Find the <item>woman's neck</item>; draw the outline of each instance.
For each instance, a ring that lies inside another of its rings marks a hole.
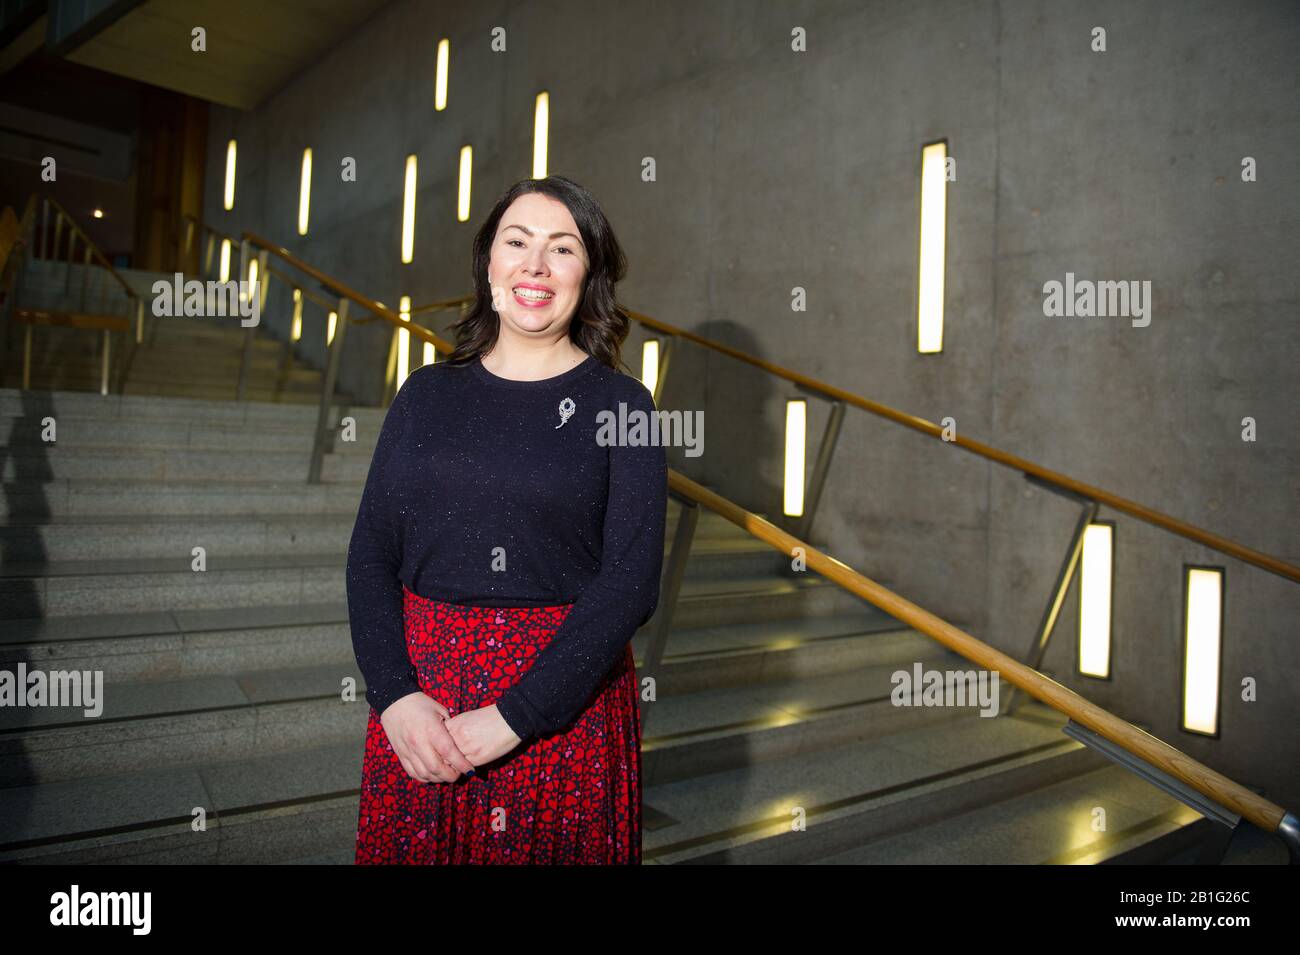
[[[500,377],[515,380],[540,380],[561,374],[581,363],[589,356],[570,341],[565,339],[552,347],[538,348],[512,346],[498,340],[489,352],[479,356],[485,369]]]

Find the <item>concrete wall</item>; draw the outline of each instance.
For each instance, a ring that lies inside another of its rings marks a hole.
[[[466,292],[470,238],[493,198],[530,171],[533,95],[551,91],[550,171],[578,179],[600,198],[631,258],[621,297],[631,307],[933,421],[952,415],[959,431],[1296,563],[1300,464],[1297,230],[1300,135],[1294,50],[1300,37],[1300,8],[1290,2],[866,2],[796,4],[397,3],[253,114],[213,109],[209,169],[221,171],[227,138],[241,142],[236,211],[208,216],[228,229],[255,228],[390,306],[404,293],[419,302]],[[1118,523],[1113,679],[1101,682],[1074,675],[1077,608],[1069,602],[1044,665],[1059,680],[1275,799],[1297,801],[1300,587],[1105,510]],[[842,559],[1016,656],[1025,654],[1076,516],[1073,506],[961,450],[850,410],[814,535]],[[675,354],[663,408],[705,409],[705,455],[673,464],[753,509],[779,516],[783,403],[795,390],[733,361],[687,347]],[[1182,564],[1217,563],[1227,569],[1223,738],[1211,741],[1179,732]],[[949,189],[945,351],[937,357],[915,353],[919,148],[944,137],[958,165]],[[1144,329],[1123,318],[1045,318],[1042,285],[1069,272],[1086,279],[1151,281],[1153,317]],[[402,168],[409,151],[420,157],[416,264],[398,265]],[[344,384],[365,391],[381,371],[388,340],[374,327],[359,329]],[[311,236],[296,238],[297,177],[302,146],[312,145],[316,164]],[[456,159],[462,143],[475,148],[473,220],[454,222]],[[432,110],[435,41],[446,34],[452,41],[450,105]],[[339,181],[340,157],[358,158],[359,182]],[[1240,703],[1239,683],[1257,679],[1260,703]],[[506,28],[508,52],[490,52],[489,30]],[[793,27],[807,29],[808,53],[790,51]],[[1242,157],[1257,159],[1258,182],[1241,181]],[[206,208],[220,210],[220,174],[209,183]],[[808,311],[791,312],[793,287],[807,289]],[[1258,441],[1240,440],[1244,416],[1257,420]],[[657,160],[657,182],[640,179],[645,156]],[[1090,49],[1096,26],[1107,30],[1105,53]],[[815,429],[826,410],[813,400]]]

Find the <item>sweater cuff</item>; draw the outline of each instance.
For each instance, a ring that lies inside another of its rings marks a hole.
[[[367,700],[379,717],[394,702],[412,693],[423,692],[413,667],[380,686],[367,686],[366,693]]]
[[[511,730],[525,742],[538,734],[542,723],[540,716],[523,697],[516,687],[511,687],[495,702],[499,712]]]

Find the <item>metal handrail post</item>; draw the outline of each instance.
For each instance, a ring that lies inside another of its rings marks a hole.
[[[63,218],[61,212],[55,209],[55,223],[53,239],[49,251],[49,259],[55,262],[59,253],[60,244],[62,240],[62,234]]]
[[[71,269],[75,255],[76,233],[69,222],[69,237],[68,258],[65,273],[64,294],[68,296],[71,292]]]
[[[1098,503],[1061,490],[1036,479],[1030,475],[1025,475],[1027,480],[1061,496],[1074,500],[1081,505],[1081,511],[1032,642],[1024,661],[1035,670],[1040,669],[1047,646],[1053,633],[1081,557],[1084,536],[1088,527],[1095,519],[1099,509]],[[1000,714],[1009,716],[1020,707],[1022,701],[1017,695],[1017,689],[1013,684],[1007,691]]]
[[[1199,862],[1217,862],[1216,855],[1221,858],[1242,820],[1241,815],[1160,769],[1138,755],[1070,719],[1061,731],[1067,735],[1092,749],[1155,786],[1208,819],[1227,828],[1228,832],[1217,838],[1212,837],[1199,858]],[[1300,822],[1293,813],[1287,812],[1275,833],[1287,848],[1290,865],[1300,864]]]
[[[256,326],[246,327],[236,393],[236,400],[244,401],[247,391],[248,379],[250,375],[252,356]],[[240,247],[240,263],[238,276],[235,280],[237,289],[240,283],[247,281],[250,256],[250,243],[246,240],[242,240]],[[257,293],[255,289],[249,289],[250,301],[252,295]]]
[[[656,680],[662,662],[690,552],[700,510],[697,503],[670,491],[670,496],[680,502],[681,510],[669,556],[653,633],[642,660],[638,683],[647,679]],[[643,732],[650,712],[644,701],[640,701],[640,721]]]
[[[111,344],[111,335],[110,330],[105,329],[102,334],[101,379],[100,395],[107,396],[109,392],[110,342]]]
[[[656,385],[653,395],[653,399],[657,407],[660,401],[669,367],[674,341],[673,336],[665,336],[661,341],[660,355],[657,371]]]
[[[333,433],[329,418],[341,363],[342,351],[348,320],[349,299],[343,296],[339,301],[334,337],[329,346],[328,360],[323,382],[308,477],[308,484],[320,483],[326,443]]]
[[[92,252],[91,247],[87,245],[84,257],[83,270],[80,299],[80,310],[84,315],[87,305],[87,298],[92,259]]]
[[[829,418],[825,427],[806,494],[804,514],[797,525],[796,536],[803,540],[811,541],[810,533],[818,505],[823,492],[833,454],[840,434],[845,412],[844,402],[832,400]]]

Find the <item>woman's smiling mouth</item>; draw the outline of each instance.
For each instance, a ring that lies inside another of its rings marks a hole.
[[[513,288],[514,299],[524,307],[537,308],[547,305],[554,297],[554,292],[542,288],[538,286],[522,285]]]

